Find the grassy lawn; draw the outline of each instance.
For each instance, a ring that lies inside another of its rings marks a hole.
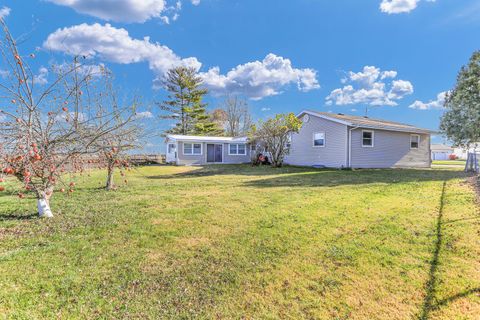
[[[299,319],[478,319],[480,312],[480,217],[472,188],[466,183],[461,170],[376,170],[342,171],[293,168],[274,169],[245,166],[215,166],[206,168],[176,167],[143,167],[129,175],[129,185],[109,194],[98,187],[105,177],[96,171],[90,179],[78,179],[76,195],[55,194],[52,204],[56,218],[49,220],[39,220],[32,215],[35,203],[4,194],[0,198],[0,317],[24,319],[80,318],[191,319]]]
[[[435,160],[431,162],[433,163],[431,164],[436,165],[449,165],[464,166],[466,165],[466,161],[464,160]]]

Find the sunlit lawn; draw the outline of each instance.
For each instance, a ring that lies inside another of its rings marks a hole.
[[[90,179],[81,178],[74,196],[55,193],[52,205],[56,218],[42,221],[33,216],[34,199],[20,200],[11,195],[0,195],[0,314],[7,318],[34,319],[108,318],[165,319],[189,318],[248,319],[478,319],[480,314],[480,222],[472,188],[466,183],[462,172],[453,170],[377,170],[343,171],[291,168],[254,168],[246,166],[182,167],[144,167],[129,174],[129,186],[109,193],[99,189],[104,174],[96,171]]]

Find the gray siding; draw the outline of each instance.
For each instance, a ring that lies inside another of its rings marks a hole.
[[[202,155],[185,155],[183,152],[183,142],[178,140],[178,160],[177,165],[203,165],[207,164],[206,159],[206,147],[207,143],[202,142]],[[229,164],[250,163],[250,148],[249,144],[246,144],[247,155],[228,155],[228,143],[223,143],[223,164]]]
[[[352,154],[351,159],[353,168],[380,168],[403,167],[430,167],[430,135],[426,134],[420,134],[420,144],[418,149],[410,149],[410,133],[379,130],[374,130],[374,147],[362,147],[362,128],[352,130],[352,142],[351,150]]]
[[[290,152],[285,159],[285,163],[292,165],[308,166],[321,165],[328,167],[345,167],[347,164],[347,126],[335,122],[310,115],[310,119],[307,123],[303,123],[302,127],[298,134],[292,135],[292,142]],[[313,134],[316,132],[325,132],[325,147],[313,147]]]

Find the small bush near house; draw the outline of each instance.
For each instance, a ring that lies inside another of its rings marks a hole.
[[[449,156],[449,160],[457,160],[458,159],[457,155],[453,154],[450,154]]]

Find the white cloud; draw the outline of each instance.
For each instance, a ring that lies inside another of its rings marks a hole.
[[[138,119],[146,119],[153,118],[153,114],[149,111],[144,111],[142,112],[138,112],[135,114],[135,118]]]
[[[114,63],[126,64],[146,62],[155,75],[154,88],[160,88],[163,77],[168,70],[177,66],[187,66],[199,71],[202,64],[194,57],[182,58],[177,55],[169,48],[158,43],[150,41],[149,36],[142,39],[133,39],[126,29],[113,27],[109,24],[102,25],[97,23],[91,25],[85,24],[59,29],[48,36],[43,45],[45,49],[62,52],[72,55],[82,55],[90,57],[97,57],[102,60]],[[265,97],[280,94],[281,90],[292,84],[296,84],[298,89],[304,92],[319,88],[319,84],[316,78],[316,71],[312,69],[298,69],[293,67],[290,60],[270,53],[261,61],[256,61],[237,66],[225,74],[221,74],[218,67],[211,68],[206,72],[199,73],[203,80],[206,87],[214,94],[218,95],[227,93],[232,94],[241,94],[253,99],[261,99]]]
[[[272,109],[268,107],[265,107],[261,108],[262,113],[263,112],[266,112],[271,110]]]
[[[417,100],[412,104],[408,108],[422,110],[438,109],[442,109],[444,106],[445,101],[448,91],[443,91],[445,92],[441,92],[437,95],[436,100],[429,100],[431,101],[425,103],[421,101]]]
[[[381,4],[380,5],[380,10],[385,13],[390,14],[391,14],[407,13],[417,8],[418,3],[422,0],[382,0]],[[425,0],[428,2],[434,2],[437,0]]]
[[[0,78],[3,78],[4,79],[8,77],[10,73],[8,72],[10,71],[0,69]]]
[[[373,106],[379,106],[383,105],[392,106],[397,106],[396,100],[400,100],[406,96],[413,93],[413,86],[409,81],[401,80],[393,80],[397,75],[396,71],[382,71],[378,68],[373,66],[365,66],[362,71],[357,73],[350,71],[345,78],[340,81],[346,86],[333,90],[326,99],[327,106],[333,104],[340,105],[365,104]]]
[[[9,7],[8,7],[5,6],[0,9],[0,19],[4,19],[6,17],[10,14],[11,10]]]
[[[46,49],[63,52],[72,55],[83,55],[91,57],[97,57],[109,62],[124,64],[147,62],[156,75],[163,76],[170,68],[181,65],[192,67],[198,70],[202,64],[195,58],[190,58],[182,59],[178,56],[169,48],[158,43],[152,43],[148,36],[141,40],[131,38],[127,30],[113,27],[109,24],[103,25],[96,23],[92,25],[84,24],[60,29],[49,35],[43,45]]]
[[[200,4],[201,0],[191,0],[191,3],[196,6]]]
[[[49,72],[47,68],[43,67],[41,67],[37,75],[34,75],[33,82],[35,84],[40,85],[44,85],[48,83],[48,79],[47,79]]]
[[[200,74],[203,79],[206,86],[212,93],[218,95],[227,94],[241,94],[255,100],[261,99],[265,97],[280,94],[282,88],[295,83],[300,91],[306,92],[320,87],[316,77],[316,71],[312,69],[299,69],[292,67],[291,60],[270,53],[261,61],[250,62],[237,66],[225,74],[221,74],[218,67],[211,68],[206,72]]]
[[[58,5],[67,6],[72,8],[79,13],[90,15],[107,21],[124,22],[128,23],[137,22],[141,23],[153,18],[159,18],[163,12],[167,9],[165,0],[46,0]]]

